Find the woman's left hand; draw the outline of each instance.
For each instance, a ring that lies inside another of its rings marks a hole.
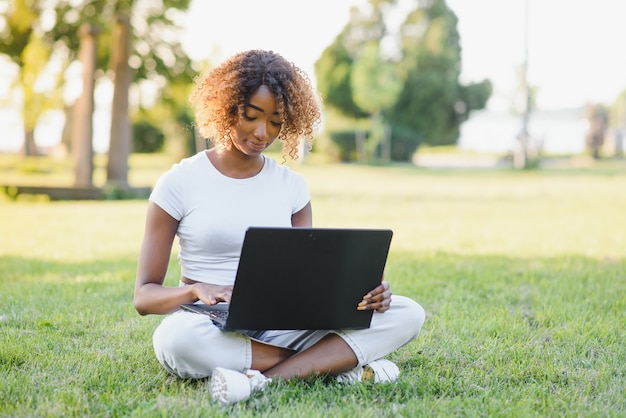
[[[360,310],[374,310],[381,313],[387,311],[390,307],[392,291],[389,288],[389,283],[385,281],[382,281],[381,284],[364,296],[362,301],[358,304],[357,309]]]

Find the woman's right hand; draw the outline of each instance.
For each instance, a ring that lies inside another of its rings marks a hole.
[[[220,302],[230,303],[233,287],[232,285],[223,286],[204,283],[196,282],[190,286],[193,286],[193,291],[198,300],[208,305],[214,305]]]

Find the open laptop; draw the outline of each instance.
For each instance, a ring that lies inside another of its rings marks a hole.
[[[216,305],[194,304],[181,305],[182,309],[209,315],[217,326],[225,330],[356,329],[369,327],[373,311],[359,311],[356,306],[368,292],[380,284],[387,259],[393,231],[386,229],[363,229],[280,227],[251,227],[246,231],[230,304],[221,303]]]

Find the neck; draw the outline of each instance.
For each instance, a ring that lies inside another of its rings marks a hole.
[[[239,152],[232,152],[235,150],[228,150],[213,148],[205,152],[209,159],[218,171],[228,177],[242,179],[256,176],[263,169],[265,157],[262,154],[257,156],[248,156]]]

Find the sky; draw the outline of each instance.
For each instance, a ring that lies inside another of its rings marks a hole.
[[[517,71],[524,62],[526,45],[528,49],[528,76],[530,84],[538,90],[538,107],[547,109],[579,107],[588,102],[612,103],[626,87],[626,1],[616,0],[447,0],[448,4],[457,16],[462,49],[462,82],[474,82],[490,78],[495,88],[489,108],[508,108],[518,82]],[[283,0],[231,0],[227,1],[193,0],[185,26],[186,31],[181,41],[192,58],[223,58],[238,51],[255,48],[270,49],[280,53],[301,67],[314,78],[314,63],[347,23],[351,6],[366,4],[365,0],[327,0],[305,1]]]

